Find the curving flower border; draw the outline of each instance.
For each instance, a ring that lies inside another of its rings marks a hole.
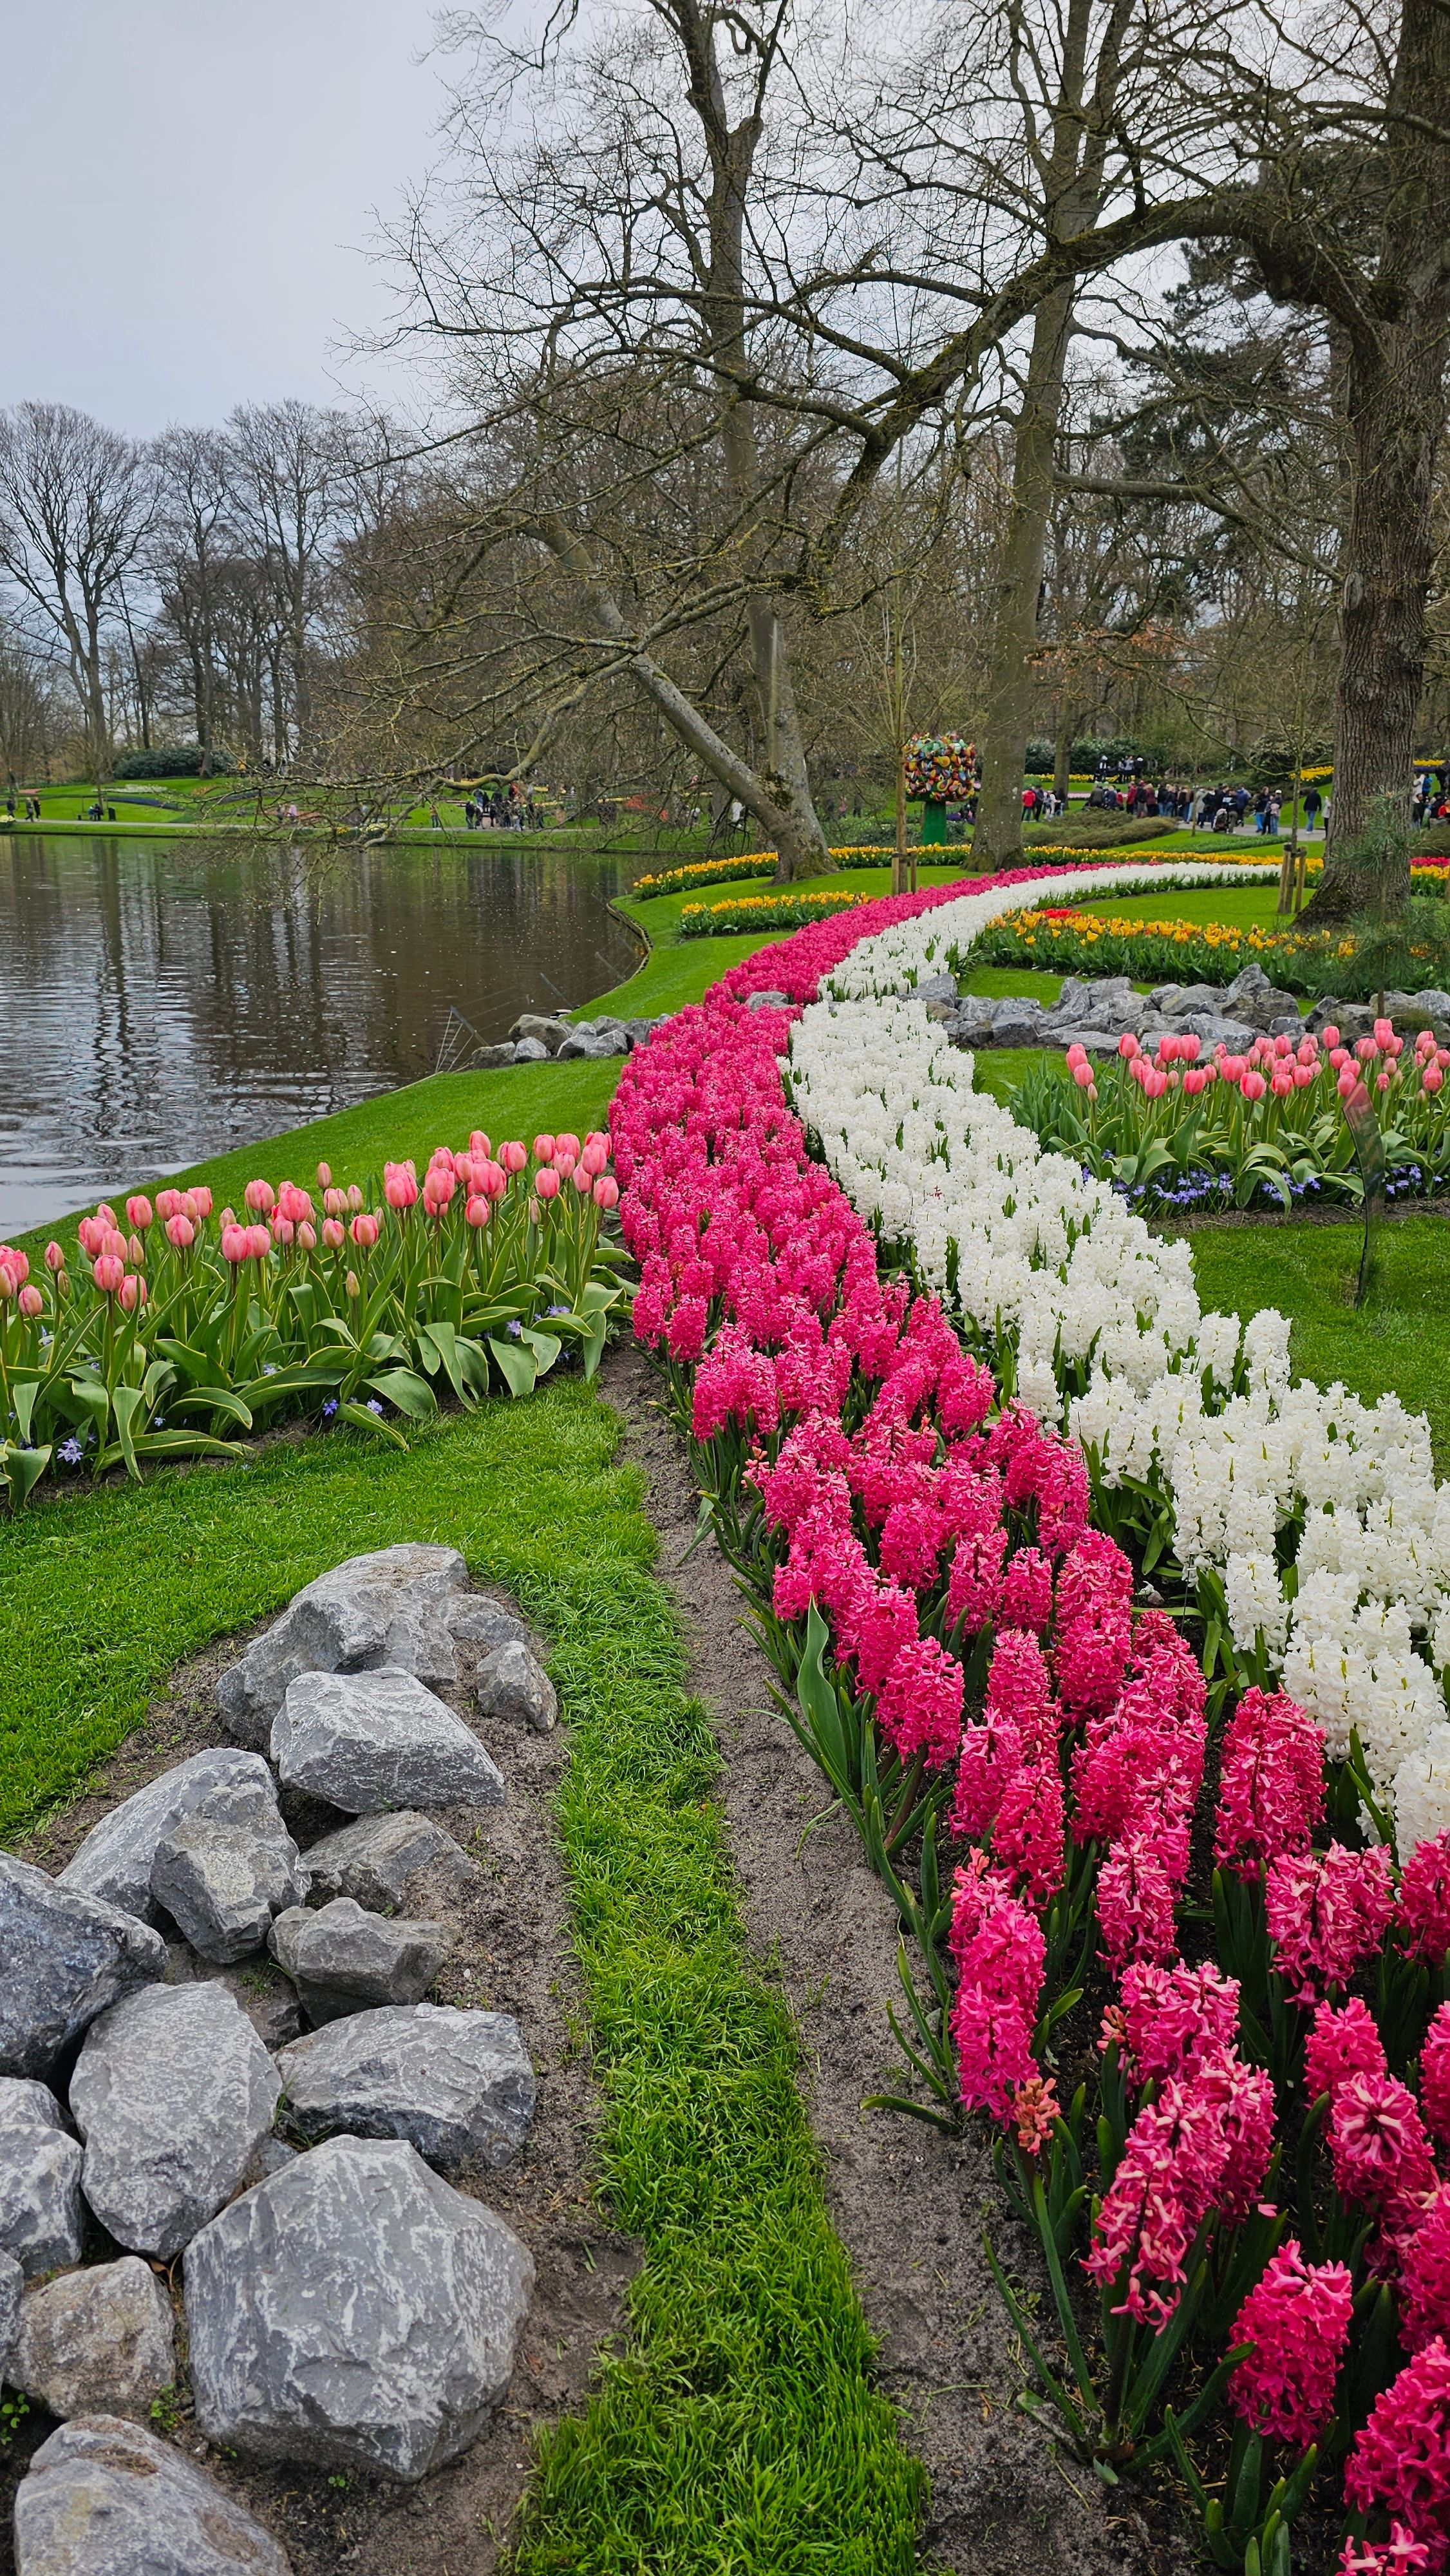
[[[722,1543],[749,1577],[798,1725],[887,1882],[912,1945],[900,2039],[935,2117],[981,2109],[1000,2124],[1007,2183],[1041,2237],[1060,2333],[1052,2353],[999,2274],[1046,2396],[1081,2452],[1106,2472],[1173,2458],[1228,2556],[1287,2566],[1287,2526],[1309,2490],[1319,2437],[1348,2458],[1346,2569],[1442,2566],[1450,2552],[1450,2200],[1435,2159],[1450,2130],[1450,1836],[1422,1844],[1402,1873],[1357,1831],[1354,1772],[1325,1758],[1322,1731],[1282,1693],[1213,1687],[1172,1618],[1134,1605],[1134,1564],[1091,1520],[1089,1464],[1077,1442],[999,1390],[935,1294],[880,1272],[876,1235],[809,1149],[780,1074],[793,1013],[757,1003],[772,990],[805,1004],[865,933],[897,939],[925,914],[1007,891],[983,885],[870,907],[750,959],[630,1058],[612,1114],[626,1240],[641,1265],[635,1329],[656,1350],[686,1422]],[[1191,1846],[1211,1732],[1224,1720],[1212,1812],[1216,1957],[1188,1961]],[[1233,2418],[1230,2524],[1209,2508],[1194,2444],[1221,2406]],[[1086,2235],[1081,2270],[1100,2298],[1100,2351],[1085,2346],[1064,2259]],[[1056,2062],[1084,1986],[1105,2006],[1097,2051]],[[1285,2181],[1279,2143],[1298,2135],[1297,2176]],[[1181,2355],[1190,2389],[1169,2408]],[[1062,2104],[1060,2074],[1086,2076]],[[948,1846],[966,1855],[946,1887]]]

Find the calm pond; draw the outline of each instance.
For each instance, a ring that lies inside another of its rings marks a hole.
[[[0,1240],[57,1218],[100,1194],[345,1107],[433,1071],[452,1009],[488,1041],[502,1037],[519,1010],[578,1004],[614,986],[639,963],[640,946],[607,905],[637,871],[626,862],[538,851],[522,840],[422,851],[315,852],[295,846],[229,853],[180,842],[0,835]]]

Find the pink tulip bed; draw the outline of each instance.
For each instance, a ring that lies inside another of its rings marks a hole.
[[[619,1200],[606,1134],[545,1136],[493,1146],[480,1130],[462,1151],[437,1148],[420,1183],[412,1161],[385,1164],[380,1185],[339,1187],[319,1165],[316,1190],[252,1179],[240,1211],[214,1208],[210,1189],[164,1190],[82,1218],[73,1249],[53,1240],[34,1269],[25,1251],[0,1244],[0,1481],[18,1508],[48,1473],[89,1467],[92,1473],[187,1455],[241,1455],[236,1438],[301,1414],[326,1427],[342,1423],[405,1446],[399,1418],[431,1415],[440,1399],[471,1405],[496,1385],[521,1396],[568,1350],[593,1374],[617,1298],[618,1245],[601,1237]]]
[[[1450,1834],[1420,1843],[1404,1863],[1362,1832],[1359,1789],[1304,1712],[1280,1691],[1235,1688],[1193,1623],[1143,1603],[1140,1568],[1095,1521],[1083,1452],[1000,1390],[934,1298],[882,1264],[875,1235],[812,1154],[782,1085],[791,1011],[747,1006],[763,990],[803,1003],[859,940],[961,893],[961,886],[872,905],[805,931],[738,967],[628,1059],[611,1115],[624,1241],[640,1267],[633,1322],[669,1386],[720,1544],[745,1581],[787,1718],[851,1821],[900,1919],[899,2088],[878,2106],[950,2129],[973,2117],[992,2124],[999,2180],[1042,2257],[1030,2286],[990,2259],[1036,2380],[1030,2403],[1102,2482],[1176,2480],[1216,2565],[1285,2576],[1292,2561],[1347,2572],[1440,2570],[1450,2551]]]
[[[1350,1048],[1332,1025],[1319,1037],[1259,1036],[1245,1053],[1204,1049],[1197,1036],[1166,1034],[1147,1047],[1126,1031],[1108,1064],[1094,1063],[1080,1044],[1066,1052],[1072,1092],[1060,1080],[1032,1077],[1014,1097],[1014,1112],[1050,1149],[1063,1152],[1118,1189],[1134,1206],[1179,1212],[1198,1207],[1357,1203],[1364,1194],[1348,1112],[1372,1112],[1380,1132],[1390,1198],[1436,1194],[1450,1175],[1450,1052],[1423,1028],[1409,1046],[1387,1018]]]

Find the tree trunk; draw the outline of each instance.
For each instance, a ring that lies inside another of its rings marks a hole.
[[[1060,721],[1054,744],[1054,793],[1065,816],[1068,811],[1071,774],[1071,754],[1080,726],[1086,720],[1083,710],[1070,710]]]
[[[1444,418],[1445,323],[1412,305],[1409,318],[1360,339],[1349,360],[1348,409],[1352,478],[1341,603],[1331,828],[1324,874],[1302,918],[1312,924],[1337,922],[1360,910],[1391,914],[1402,908],[1410,893],[1408,832],[1373,828],[1393,815],[1408,825],[1416,726],[1424,677],[1426,608],[1433,556],[1432,497],[1436,447]]]
[[[1043,303],[1035,316],[1027,379],[1015,440],[1012,491],[998,583],[974,858],[994,870],[1022,863],[1022,787],[1033,695],[1032,658],[1036,641],[1048,515],[1053,496],[1056,440],[1071,322],[1071,295],[1063,290]]]
[[[778,611],[767,598],[752,600],[749,615],[753,663],[762,708],[766,753],[762,777],[773,806],[792,823],[784,839],[777,837],[777,880],[833,872],[836,866],[816,813],[791,682],[787,649]]]

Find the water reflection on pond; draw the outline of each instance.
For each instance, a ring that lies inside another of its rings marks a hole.
[[[607,905],[633,872],[594,856],[542,853],[524,841],[430,851],[310,852],[297,847],[225,853],[184,843],[17,834],[0,838],[0,1237],[55,1218],[101,1192],[336,1110],[431,1071],[451,1007],[488,1040],[502,1036],[518,1010],[581,1002],[619,982],[639,960],[639,945]]]

